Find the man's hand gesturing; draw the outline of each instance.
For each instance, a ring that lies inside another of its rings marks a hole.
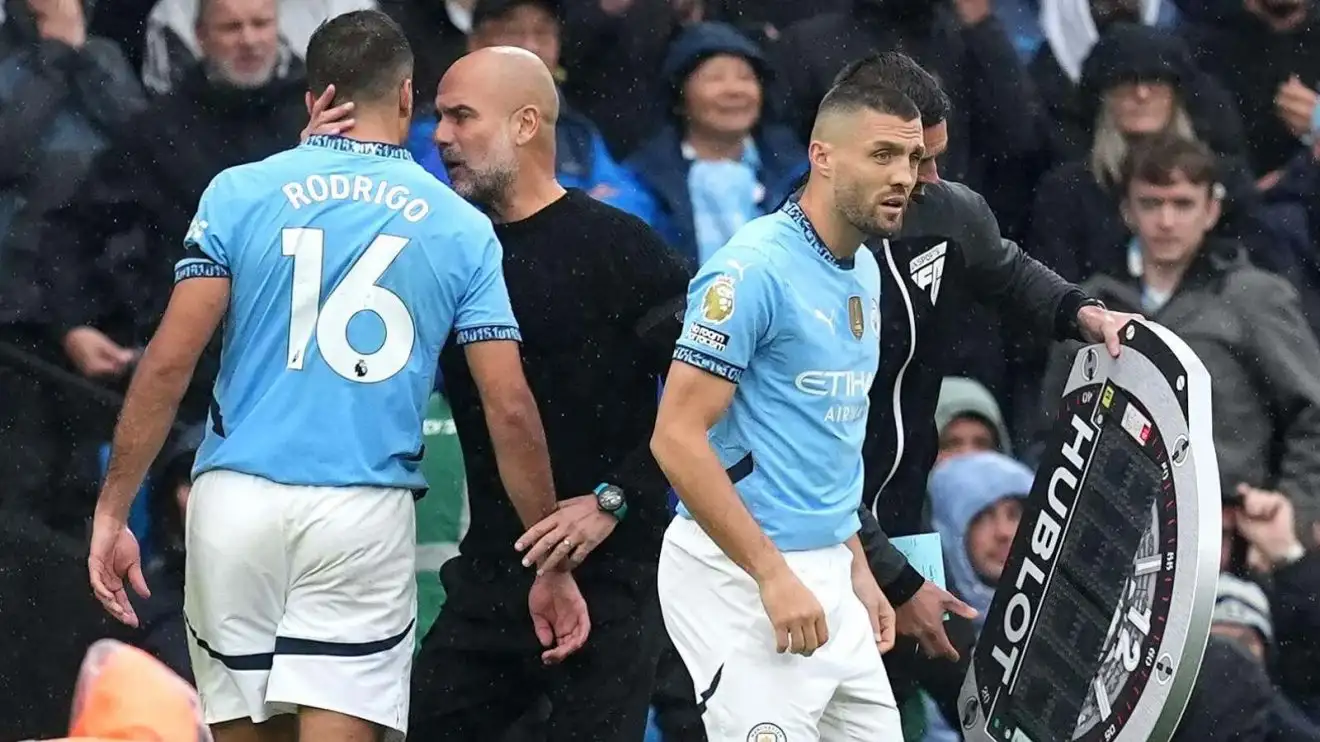
[[[898,633],[916,638],[923,652],[932,657],[943,657],[955,662],[960,655],[949,640],[944,627],[944,613],[953,613],[969,620],[978,616],[978,611],[931,582],[927,580],[907,602],[895,609]]]

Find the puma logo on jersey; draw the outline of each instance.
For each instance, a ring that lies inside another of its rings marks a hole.
[[[929,291],[932,304],[936,304],[942,281],[942,277],[948,242],[941,243],[917,256],[910,261],[909,268],[912,279],[919,288]]]
[[[833,313],[827,314],[819,309],[813,309],[814,317],[827,325],[832,333],[834,332],[834,320]]]

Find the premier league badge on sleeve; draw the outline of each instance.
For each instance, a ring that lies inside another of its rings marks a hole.
[[[726,275],[718,275],[713,281],[704,294],[702,302],[702,319],[711,324],[720,324],[726,321],[733,315],[735,308],[735,290],[733,278]]]
[[[1123,352],[1114,360],[1101,344],[1082,348],[1073,363],[1056,424],[1044,453],[997,591],[978,642],[958,701],[964,738],[972,742],[1167,742],[1175,731],[1194,685],[1208,637],[1217,584],[1220,544],[1219,474],[1211,430],[1210,377],[1195,353],[1174,334],[1154,323],[1133,321],[1122,330]]]

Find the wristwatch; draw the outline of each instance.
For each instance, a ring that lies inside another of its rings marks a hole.
[[[603,512],[610,514],[620,521],[625,517],[627,510],[627,503],[624,491],[619,487],[605,482],[596,487],[594,491],[599,509]]]

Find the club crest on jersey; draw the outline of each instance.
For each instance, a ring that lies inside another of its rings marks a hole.
[[[747,742],[787,742],[787,736],[781,727],[772,723],[761,723],[752,728],[748,734],[747,738]]]
[[[863,337],[865,330],[865,315],[863,309],[863,303],[861,297],[855,295],[848,298],[848,312],[850,329],[855,338],[859,340]]]
[[[720,324],[728,320],[733,314],[735,310],[735,290],[734,281],[729,275],[718,275],[707,289],[703,297],[701,315],[704,320],[711,324]]]

